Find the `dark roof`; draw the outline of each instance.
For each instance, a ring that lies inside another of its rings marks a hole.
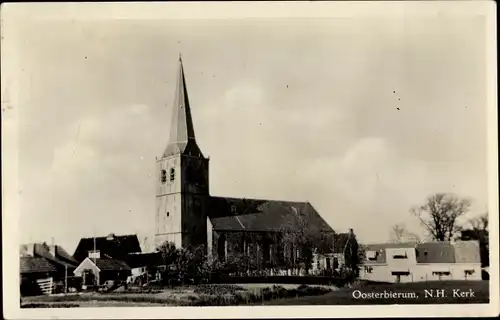
[[[57,270],[55,266],[49,260],[45,258],[31,257],[20,257],[20,273],[23,274],[31,273],[50,272],[56,272]]]
[[[154,266],[161,265],[162,263],[161,255],[162,254],[154,252],[156,253],[146,253],[134,254],[130,254],[126,256],[125,261],[129,267],[133,268],[147,266]]]
[[[95,263],[98,268],[102,271],[107,271],[126,270],[130,270],[130,267],[123,261],[115,259],[95,259]]]
[[[57,266],[72,268],[76,268],[78,262],[70,255],[59,245],[48,245],[45,243],[33,243],[29,244],[25,244],[20,246],[20,254],[25,257],[26,255],[36,257],[45,258],[49,260]]]
[[[480,245],[479,241],[469,240],[471,241],[458,241],[454,244],[455,250],[455,259],[457,263],[481,263]]]
[[[137,235],[110,236],[106,237],[95,237],[95,248],[100,251],[100,257],[122,259],[128,254],[131,253],[141,252],[140,244]],[[78,261],[82,261],[88,256],[88,252],[94,250],[94,238],[82,238],[79,243],[75,251],[74,258]]]
[[[381,249],[387,249],[408,248],[415,248],[417,245],[417,243],[408,242],[406,243],[389,243],[375,244],[371,244],[363,245],[363,248],[367,251],[377,251]]]
[[[268,200],[237,198],[215,197],[211,197],[209,208],[209,217],[215,231],[272,231],[297,230],[302,227],[315,232],[335,232],[308,202],[299,202]]]
[[[56,258],[61,259],[59,260],[67,261],[76,265],[78,264],[78,261],[65,250],[65,249],[58,245],[55,245]]]
[[[369,264],[387,263],[386,249],[409,248],[416,248],[416,243],[386,243],[384,244],[370,244],[362,246],[365,252],[365,253],[370,252],[376,252],[375,260],[368,260],[364,263]]]
[[[417,245],[417,263],[455,263],[455,253],[454,244],[447,242],[430,242],[428,243],[422,243]]]

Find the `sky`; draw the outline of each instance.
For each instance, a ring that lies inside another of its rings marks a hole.
[[[56,242],[72,253],[81,237],[137,233],[149,245],[154,230],[155,160],[167,145],[179,51],[182,55],[197,140],[202,152],[210,157],[210,195],[310,202],[335,231],[345,232],[352,227],[361,243],[388,241],[392,224],[403,223],[411,232],[422,233],[423,229],[409,211],[412,206],[422,204],[427,196],[437,192],[448,192],[473,199],[470,217],[484,213],[487,207],[486,76],[484,20],[480,17],[390,17],[382,18],[282,19],[224,19],[196,20],[168,19],[88,20],[68,19],[25,21],[10,33],[16,58],[12,65],[18,84],[19,188],[20,199],[19,238],[20,243],[39,241]]]

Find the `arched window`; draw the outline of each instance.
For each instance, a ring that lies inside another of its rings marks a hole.
[[[174,181],[175,177],[175,170],[176,169],[172,168],[170,170],[170,181]]]
[[[167,175],[166,170],[161,170],[161,175],[160,179],[162,183],[166,183],[167,179]]]

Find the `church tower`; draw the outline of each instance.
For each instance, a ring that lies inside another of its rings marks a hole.
[[[209,195],[209,184],[208,176],[209,160],[204,157],[196,141],[181,56],[179,58],[179,70],[171,121],[169,142],[161,157],[156,163],[156,206],[155,229],[155,246],[157,247],[167,241],[175,243],[176,247],[194,248],[200,245],[207,245],[207,233],[206,224]]]

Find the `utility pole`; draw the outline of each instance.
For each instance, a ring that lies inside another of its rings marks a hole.
[[[67,288],[68,290],[67,276],[68,278],[67,271],[67,265],[65,265],[65,287],[64,292],[66,295],[68,291]]]

